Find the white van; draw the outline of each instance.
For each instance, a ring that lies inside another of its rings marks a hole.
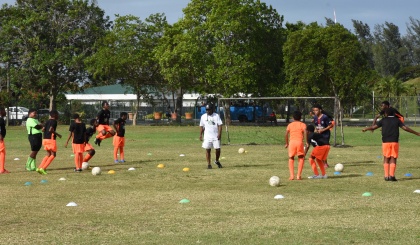
[[[16,119],[18,120],[27,121],[25,120],[29,117],[28,116],[29,109],[24,107],[9,107],[7,112],[7,116],[8,116],[10,120]]]

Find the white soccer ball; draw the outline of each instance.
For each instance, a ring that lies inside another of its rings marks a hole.
[[[95,167],[93,168],[92,169],[92,175],[100,175],[101,174],[101,170],[100,167]]]
[[[87,162],[83,162],[82,165],[82,170],[85,170],[89,168],[89,163]]]
[[[335,171],[338,172],[342,172],[344,168],[344,165],[340,163],[337,163],[334,168]]]
[[[243,153],[245,152],[245,149],[243,148],[239,148],[238,153],[242,154]]]
[[[277,176],[272,176],[269,180],[270,187],[271,186],[275,186],[273,187],[278,186],[280,185],[280,178]]]

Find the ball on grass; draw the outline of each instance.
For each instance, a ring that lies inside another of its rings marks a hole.
[[[82,170],[85,170],[89,168],[89,163],[87,162],[83,162],[82,165]]]
[[[101,168],[99,167],[95,167],[93,168],[92,169],[92,175],[97,176],[95,175],[100,175],[101,173]]]
[[[272,176],[269,180],[269,184],[270,186],[274,186],[275,187],[280,185],[280,178],[277,176]]]
[[[245,149],[243,148],[239,148],[238,153],[241,154],[245,152]]]
[[[344,168],[344,165],[340,163],[337,163],[334,168],[335,171],[338,172],[342,172]]]

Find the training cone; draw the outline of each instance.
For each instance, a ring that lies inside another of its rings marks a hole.
[[[187,172],[191,170],[187,167],[186,167],[182,169],[184,170],[182,171]]]
[[[67,180],[63,177],[59,179],[59,181],[63,181]]]
[[[362,194],[362,196],[367,197],[373,196],[372,195],[372,193],[368,192],[366,192]]]
[[[273,198],[276,199],[282,199],[285,197],[282,195],[277,195]]]
[[[341,175],[341,172],[337,171],[336,172],[335,170],[334,175]]]
[[[411,173],[407,173],[406,172],[405,177],[412,177],[412,174]]]
[[[183,204],[186,203],[190,203],[190,200],[186,199],[182,199],[182,201],[181,199],[179,203]]]
[[[26,182],[24,182],[26,183],[23,185],[28,186],[32,185],[32,182],[28,182],[30,181]]]
[[[166,166],[164,164],[158,164],[157,167],[162,169]]]
[[[44,184],[48,182],[48,181],[44,179],[40,181],[40,183],[44,183]]]
[[[129,171],[134,171],[135,169],[136,168],[132,167],[127,170]]]
[[[108,174],[115,174],[115,171],[114,170],[110,170],[109,169]]]
[[[367,171],[366,176],[373,176],[373,173],[372,172],[368,172]]]
[[[420,190],[416,190],[412,193],[415,193],[420,194]]]
[[[70,202],[65,206],[72,207],[79,206],[74,202]]]

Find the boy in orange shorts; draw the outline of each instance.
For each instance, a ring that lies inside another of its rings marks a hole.
[[[90,159],[94,156],[96,152],[92,145],[89,142],[90,138],[95,134],[96,130],[95,124],[96,120],[97,119],[91,119],[90,124],[91,126],[86,129],[86,140],[84,150],[84,152],[87,152],[83,159],[83,162],[89,162]]]
[[[288,148],[289,164],[289,169],[290,175],[289,180],[294,180],[294,156],[298,156],[298,164],[297,180],[301,180],[301,174],[303,169],[305,152],[304,151],[304,141],[307,148],[308,146],[307,139],[306,126],[301,120],[302,113],[299,111],[295,111],[293,114],[294,121],[287,126],[285,136],[285,148]]]
[[[57,148],[56,139],[57,135],[60,139],[62,136],[58,133],[56,131],[57,126],[57,122],[59,115],[59,114],[57,110],[53,110],[49,112],[50,116],[49,120],[45,123],[43,135],[43,142],[44,148],[47,152],[47,154],[43,159],[41,163],[37,169],[36,167],[36,171],[40,174],[47,174],[46,170],[56,156]]]
[[[305,155],[306,155],[311,144],[314,148],[309,159],[314,175],[309,177],[309,179],[326,179],[327,177],[324,164],[324,160],[326,160],[330,149],[329,141],[319,133],[314,133],[315,129],[314,125],[310,124],[311,125],[307,125],[307,138],[308,146],[305,150]],[[322,175],[320,176],[316,165],[317,163],[319,167]]]
[[[96,129],[98,133],[96,136],[95,144],[99,146],[100,146],[101,141],[107,138],[109,138],[115,135],[115,131],[109,126],[109,121],[111,114],[109,110],[109,106],[108,102],[104,101],[102,103],[102,110],[98,112],[96,119]]]
[[[120,114],[120,118],[119,118],[113,123],[116,133],[116,134],[113,139],[114,153],[114,163],[124,163],[125,161],[124,155],[125,137],[125,124],[127,117],[128,114],[125,112],[121,112]],[[118,161],[118,150],[120,153],[120,161]]]
[[[398,181],[395,177],[395,173],[397,161],[399,150],[399,127],[408,132],[416,135],[420,137],[420,133],[413,130],[405,125],[399,118],[395,116],[395,110],[392,108],[386,108],[384,112],[385,113],[385,117],[374,125],[366,128],[361,131],[365,132],[368,130],[374,131],[376,129],[382,127],[382,149],[384,157],[383,163],[384,171],[384,177],[385,181]]]
[[[0,174],[5,174],[10,173],[9,171],[5,169],[5,165],[6,149],[4,141],[4,139],[6,135],[6,131],[5,122],[3,118],[4,117],[6,116],[6,112],[4,107],[0,107]]]
[[[74,122],[72,122],[69,128],[70,134],[65,145],[66,148],[71,137],[72,139],[73,137],[72,146],[74,157],[75,167],[74,171],[77,172],[82,172],[83,152],[85,151],[86,133],[86,128],[85,123],[82,122],[78,114],[74,114],[73,116]]]

